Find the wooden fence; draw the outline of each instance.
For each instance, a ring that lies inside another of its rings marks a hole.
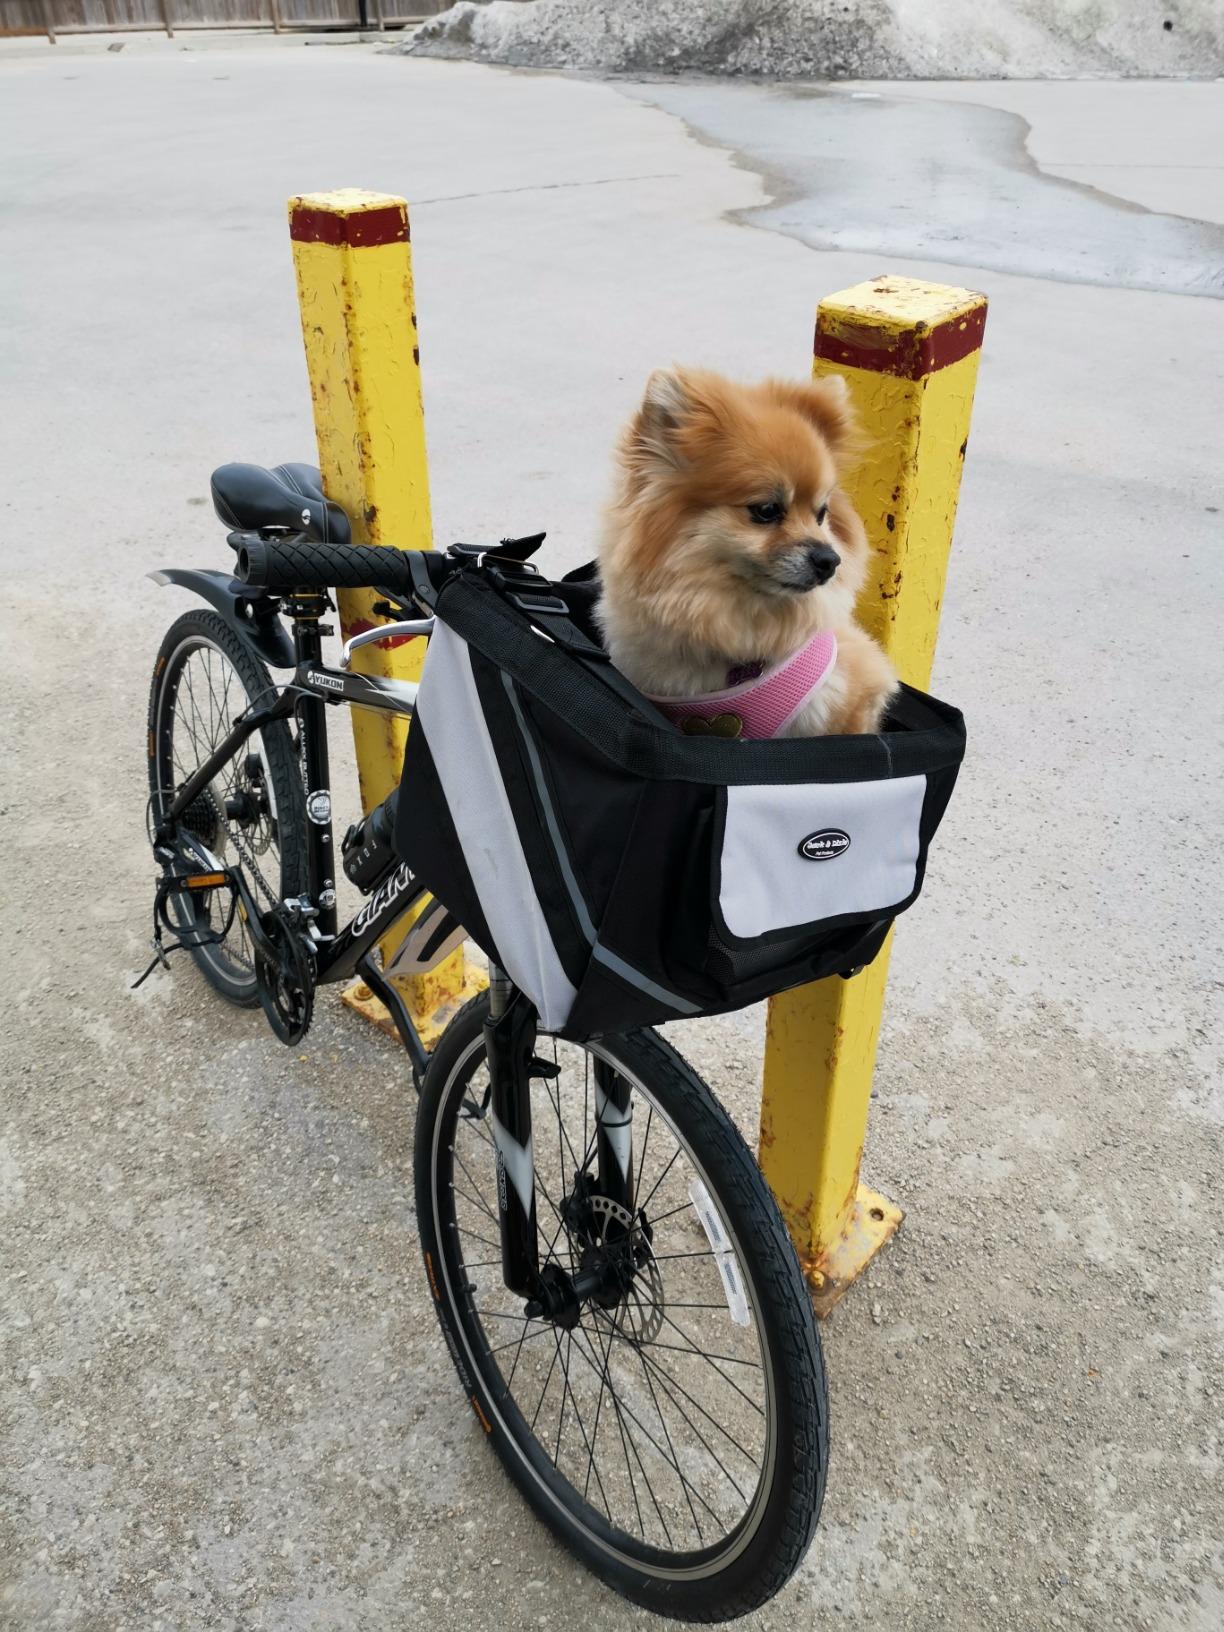
[[[58,34],[97,32],[160,31],[173,35],[176,31],[198,29],[267,28],[276,30],[385,28],[400,25],[446,9],[451,0],[0,0],[0,35],[46,34],[53,41]]]

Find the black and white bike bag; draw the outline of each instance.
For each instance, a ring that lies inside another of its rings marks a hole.
[[[876,956],[894,917],[913,903],[922,885],[928,846],[951,794],[964,751],[964,723],[958,710],[906,686],[879,735],[748,741],[684,735],[611,668],[590,620],[593,584],[495,583],[473,563],[456,572],[441,588],[407,751],[395,839],[403,859],[537,1006],[543,1028],[575,1040],[661,1021],[733,1010],[804,982],[852,971]]]

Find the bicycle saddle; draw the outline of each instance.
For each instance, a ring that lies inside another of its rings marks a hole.
[[[347,545],[352,541],[349,520],[342,508],[324,497],[319,469],[303,463],[287,463],[268,469],[251,464],[231,463],[214,470],[210,485],[217,516],[230,528],[257,531],[270,527],[285,528],[315,542]]]

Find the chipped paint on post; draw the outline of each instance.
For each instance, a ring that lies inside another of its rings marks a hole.
[[[290,231],[324,491],[346,509],[356,542],[422,549],[433,546],[407,203],[393,196],[349,189],[295,197],[289,204]],[[372,711],[351,710],[363,809],[369,811],[400,782],[407,722]],[[396,978],[428,1047],[456,1008],[484,983],[461,949],[426,977]],[[397,679],[419,679],[425,641],[388,639],[361,647],[354,657],[354,670]],[[373,611],[374,591],[338,591],[341,631],[346,638],[383,622]],[[381,1023],[385,1010],[380,1017],[353,987],[345,998]],[[387,958],[407,930],[406,923],[382,943]]]
[[[986,313],[984,295],[900,277],[883,277],[825,298],[817,314],[814,374],[843,374],[870,445],[844,483],[865,524],[873,555],[868,581],[858,603],[858,617],[889,653],[904,680],[923,689],[930,678]],[[851,980],[831,979],[782,994],[769,1003],[759,1156],[807,1272],[818,1311],[824,1314],[901,1223],[901,1209],[860,1183],[859,1176],[892,936],[873,964]]]

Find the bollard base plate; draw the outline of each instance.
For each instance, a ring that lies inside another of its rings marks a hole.
[[[818,1317],[825,1317],[876,1254],[896,1232],[905,1216],[902,1209],[887,1198],[859,1183],[853,1202],[832,1247],[815,1258],[800,1252],[800,1261],[812,1293],[813,1304]]]
[[[463,960],[457,981],[449,967],[454,960],[449,958],[441,969],[424,976],[397,979],[395,983],[404,999],[414,1026],[425,1050],[431,1050],[452,1018],[465,1003],[485,989],[488,983],[486,971],[461,953],[455,955]],[[342,1002],[398,1042],[398,1033],[389,1011],[364,981],[356,979],[342,991]],[[446,978],[434,979],[435,975],[443,971]]]

